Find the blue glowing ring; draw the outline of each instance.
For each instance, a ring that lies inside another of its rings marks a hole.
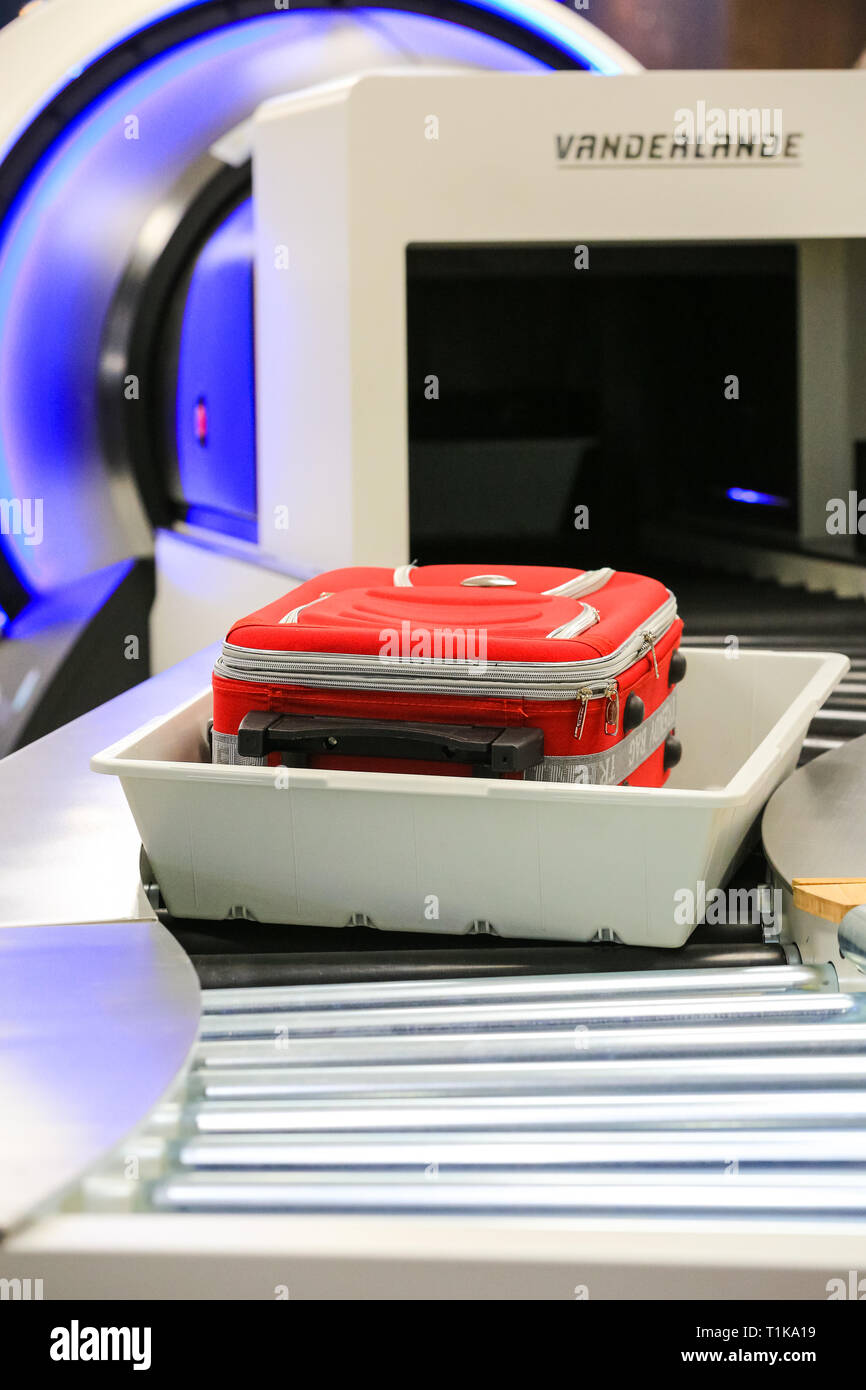
[[[238,29],[255,17],[275,16],[274,0],[236,0],[227,19],[227,7],[219,0],[189,0],[98,54],[57,93],[52,94],[9,151],[0,168],[0,246],[20,204],[77,123],[84,120],[113,88],[147,70],[150,63],[224,31]],[[582,68],[605,73],[618,73],[624,68],[586,33],[575,32],[565,16],[537,12],[529,0],[383,0],[377,5],[334,4],[332,0],[309,0],[284,12],[291,18],[305,11],[388,11],[441,21],[454,28],[474,31],[554,68]],[[0,536],[14,576],[32,593],[45,586],[34,571],[32,557],[18,546],[14,536]],[[27,246],[11,244],[15,251],[6,268],[8,280],[27,253]],[[0,451],[0,495],[11,480],[7,473],[14,460]],[[2,287],[0,283],[0,335],[5,331]]]

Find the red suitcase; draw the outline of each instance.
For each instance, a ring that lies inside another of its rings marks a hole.
[[[509,565],[490,573],[466,564],[421,567],[341,569],[321,575],[233,625],[214,670],[213,760],[219,763],[288,764],[356,770],[515,777],[551,781],[660,786],[680,756],[675,736],[675,686],[685,672],[675,598],[664,585],[646,576],[609,570],[583,571]]]

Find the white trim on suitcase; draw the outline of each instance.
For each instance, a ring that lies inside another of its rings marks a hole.
[[[581,604],[581,612],[577,617],[546,634],[546,639],[569,640],[579,635],[600,621],[600,615],[597,609],[587,604]]]
[[[573,579],[543,592],[545,596],[562,597],[581,597],[594,592],[606,585],[616,572],[613,568],[606,567],[587,571]]]
[[[300,605],[293,609],[285,615],[279,621],[281,625],[294,625],[298,623],[300,613],[311,606],[333,596],[331,592],[323,592],[317,598]]]

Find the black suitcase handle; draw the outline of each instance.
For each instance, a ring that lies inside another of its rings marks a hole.
[[[497,776],[530,768],[541,762],[544,754],[544,731],[536,728],[477,727],[465,725],[391,722],[352,718],[286,715],[255,711],[246,714],[239,727],[237,752],[244,757],[265,757],[270,753],[310,755],[319,754],[413,759],[471,764],[477,774]]]

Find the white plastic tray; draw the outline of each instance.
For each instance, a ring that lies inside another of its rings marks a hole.
[[[212,710],[209,690],[92,758],[93,771],[118,775],[168,908],[176,916],[218,919],[245,914],[264,922],[341,927],[361,915],[378,928],[463,934],[476,922],[489,923],[500,935],[584,941],[607,929],[625,943],[677,947],[687,939],[694,923],[675,920],[679,890],[722,886],[768,796],[795,765],[810,720],[849,667],[846,656],[824,653],[739,652],[734,660],[720,650],[688,649],[688,674],[679,689],[677,731],[684,758],[663,790],[298,769],[224,766],[207,762],[206,726]]]

